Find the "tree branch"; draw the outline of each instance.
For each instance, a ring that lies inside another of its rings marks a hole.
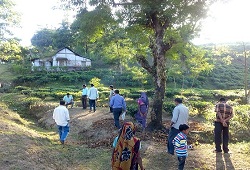
[[[152,66],[151,67],[148,61],[145,57],[146,56],[140,55],[136,55],[137,62],[138,61],[144,69],[146,69],[152,76],[154,73]]]
[[[157,17],[157,13],[155,12],[151,13],[150,15],[152,22],[152,27],[155,29],[159,28],[159,21]]]
[[[164,24],[163,23],[163,27],[164,31],[168,26],[169,28],[170,24],[167,18]]]
[[[134,5],[139,5],[139,3],[133,2],[129,2],[125,3],[127,2],[120,3],[116,3],[115,0],[112,0],[113,4],[113,6],[121,6]]]
[[[167,51],[172,47],[172,45],[176,43],[174,40],[170,40],[170,42],[169,43],[165,43],[163,46],[164,50]]]

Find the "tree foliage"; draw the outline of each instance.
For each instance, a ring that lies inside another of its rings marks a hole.
[[[11,28],[18,26],[19,22],[19,14],[15,12],[13,8],[14,8],[15,5],[12,0],[1,0],[0,3],[0,40],[4,40],[11,35]]]
[[[32,45],[37,49],[40,54],[40,56],[45,56],[50,55],[56,51],[64,47],[71,47],[73,43],[73,39],[72,34],[70,28],[70,26],[68,22],[63,21],[58,29],[51,29],[45,28],[38,31],[36,33],[32,38],[31,41]]]
[[[18,41],[14,39],[10,39],[7,41],[2,41],[0,44],[0,60],[3,61],[7,62],[9,61],[18,60],[16,61],[21,60],[23,59],[21,53],[22,53],[21,48],[21,47]]]
[[[43,48],[48,47],[53,45],[53,37],[55,33],[55,31],[50,29],[44,28],[46,29],[43,29],[39,31],[34,35],[33,36],[31,40],[32,45],[39,48]]]

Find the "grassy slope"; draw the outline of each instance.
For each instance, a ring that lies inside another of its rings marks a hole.
[[[90,149],[83,146],[75,145],[68,145],[64,148],[60,145],[58,145],[57,138],[57,134],[54,129],[50,130],[44,130],[35,126],[34,123],[23,119],[17,114],[5,108],[5,106],[1,104],[0,109],[0,165],[1,169],[46,169],[100,169],[102,166],[104,169],[108,168],[108,164],[105,163],[109,160],[109,156],[110,152],[105,149]],[[66,165],[61,166],[63,161]]]

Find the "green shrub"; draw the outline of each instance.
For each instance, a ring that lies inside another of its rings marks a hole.
[[[128,98],[137,99],[140,97],[140,93],[138,92],[134,92],[136,93],[128,93],[127,96]]]
[[[102,99],[103,100],[109,97],[110,92],[108,91],[102,91],[98,93],[99,95],[99,99]]]
[[[100,83],[101,81],[101,79],[96,77],[95,77],[91,79],[89,83],[90,84],[94,84],[95,88],[96,87],[104,86]]]
[[[250,129],[250,106],[248,105],[241,105],[234,107],[234,114],[235,114],[232,120],[230,121],[231,125],[235,131],[235,132],[240,131],[249,131]]]
[[[22,86],[16,86],[15,89],[16,90],[20,91],[25,90],[31,90],[31,88],[30,87]]]
[[[175,106],[174,102],[165,101],[163,104],[163,109],[168,113],[172,113],[175,107]]]
[[[29,106],[41,101],[41,99],[36,97],[26,97],[28,98],[24,98],[19,101],[24,105]]]
[[[205,114],[215,106],[210,102],[196,101],[189,101],[188,105],[191,106],[193,111],[196,112],[197,115],[203,115]]]
[[[167,89],[166,92],[165,96],[168,98],[172,98],[176,95],[180,95],[180,93],[181,95],[180,90],[172,89]]]
[[[138,110],[138,105],[136,104],[129,104],[127,107],[127,112],[130,116],[134,117]]]
[[[32,92],[32,90],[22,90],[21,93],[25,95],[30,95]]]

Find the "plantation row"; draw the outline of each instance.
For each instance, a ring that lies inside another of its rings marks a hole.
[[[29,74],[24,74],[17,77],[14,82],[17,85],[21,85],[25,84],[29,86],[31,85],[36,86],[43,86],[52,82],[56,82],[59,84],[64,84],[80,86],[84,83],[87,84],[91,79],[95,77],[101,79],[101,83],[106,84],[112,84],[117,87],[136,87],[144,85],[149,85],[148,82],[151,82],[146,80],[149,77],[143,78],[137,78],[135,79],[133,74],[130,72],[122,73],[118,73],[114,71],[110,70],[93,70],[89,71],[84,71],[62,72],[43,72],[41,71],[37,72],[33,72]],[[78,83],[81,82],[81,84]]]

